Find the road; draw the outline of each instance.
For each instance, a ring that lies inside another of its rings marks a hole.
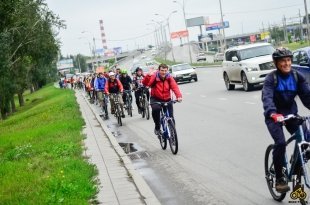
[[[246,204],[279,204],[271,198],[266,185],[263,165],[265,150],[268,144],[273,142],[264,123],[263,112],[261,100],[261,89],[259,88],[251,92],[244,92],[239,85],[234,91],[226,91],[222,77],[221,68],[197,68],[198,82],[185,83],[179,85],[184,97],[183,103],[174,104],[176,123],[179,139],[179,151],[176,156],[172,155],[168,147],[166,151],[161,150],[158,140],[153,133],[154,127],[152,120],[142,119],[135,108],[133,118],[127,117],[123,120],[124,126],[118,127],[114,118],[107,122],[114,133],[119,142],[133,142],[139,151],[146,152],[147,156],[143,155],[142,159],[133,159],[134,164],[163,204]],[[288,195],[283,204],[288,204],[289,197]],[[124,62],[123,66],[128,65],[132,62]]]

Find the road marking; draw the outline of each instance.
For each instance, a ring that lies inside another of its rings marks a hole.
[[[227,98],[218,98],[218,100],[222,100],[223,101],[227,100]]]
[[[243,103],[255,105],[257,103],[247,101]]]

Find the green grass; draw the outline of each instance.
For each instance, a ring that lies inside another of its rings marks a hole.
[[[25,95],[26,103],[25,107],[20,107],[17,112],[12,115],[5,121],[0,121],[0,204],[12,205],[21,204],[89,204],[97,192],[96,183],[93,179],[97,173],[95,167],[87,162],[82,155],[82,142],[83,136],[81,133],[84,122],[81,116],[74,94],[71,90],[59,90],[50,85],[32,94]]]
[[[302,41],[300,42],[295,42],[281,45],[283,46],[281,47],[285,47],[288,48],[292,51],[296,50],[297,49],[309,46],[308,42]]]

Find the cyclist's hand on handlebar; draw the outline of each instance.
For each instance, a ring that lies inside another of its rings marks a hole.
[[[284,116],[282,114],[274,113],[273,114],[272,113],[270,117],[273,119],[273,120],[276,124],[276,122],[280,122],[284,121]]]
[[[180,97],[178,98],[177,99],[178,102],[182,102],[182,98]]]

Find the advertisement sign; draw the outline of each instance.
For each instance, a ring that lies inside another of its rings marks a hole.
[[[186,21],[187,27],[191,27],[204,25],[205,23],[205,19],[202,15],[201,17],[192,18],[190,19],[186,19]]]
[[[229,22],[227,21],[223,21],[223,26],[221,26],[221,22],[219,23],[206,24],[205,27],[206,25],[206,31],[214,30],[218,30],[224,28],[229,28]]]
[[[263,32],[259,35],[261,36],[261,40],[269,39],[270,37],[270,32]]]
[[[113,47],[113,52],[117,55],[121,54],[122,52],[122,47],[115,47],[114,49]]]
[[[110,57],[114,56],[115,55],[113,50],[109,49],[107,49],[106,51],[105,49],[104,55]]]
[[[255,35],[251,35],[250,38],[250,42],[253,42],[251,43],[256,42],[256,36]]]
[[[57,69],[60,70],[72,68],[74,67],[73,64],[73,59],[64,59],[57,62]]]
[[[180,38],[187,37],[188,35],[188,31],[186,30],[182,30],[184,31],[172,32],[171,35],[171,39]]]

